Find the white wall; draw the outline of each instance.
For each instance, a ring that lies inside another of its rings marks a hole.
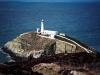
[[[44,30],[44,34],[56,35],[59,33],[56,31]]]

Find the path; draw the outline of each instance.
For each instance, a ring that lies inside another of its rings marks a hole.
[[[68,40],[74,43],[83,49],[88,53],[92,53],[92,51],[82,46],[76,42],[66,37],[65,37],[58,35],[56,36],[58,36]]]

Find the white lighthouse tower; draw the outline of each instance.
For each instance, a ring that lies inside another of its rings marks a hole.
[[[41,23],[41,33],[45,32],[44,31],[44,20],[42,18]]]
[[[38,27],[37,29],[37,33],[40,33],[44,35],[50,35],[47,37],[51,38],[54,38],[56,34],[57,36],[58,32],[58,31],[46,30],[44,30],[44,20],[42,18],[41,23],[41,29],[40,31]]]

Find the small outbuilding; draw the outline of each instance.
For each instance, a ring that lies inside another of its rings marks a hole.
[[[65,36],[67,35],[65,33],[61,33],[58,35]]]

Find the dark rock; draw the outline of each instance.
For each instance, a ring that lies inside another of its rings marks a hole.
[[[32,69],[32,67],[41,63],[54,63],[60,66],[61,66],[61,71],[60,71],[57,73],[63,75],[67,74],[66,75],[70,73],[68,72],[75,71],[82,72],[87,74],[90,75],[99,75],[100,73],[100,54],[96,54],[90,53],[92,54],[86,53],[71,53],[66,55],[64,54],[58,54],[50,56],[45,56],[37,59],[27,60],[12,62],[7,62],[3,64],[0,64],[0,73],[2,74],[6,74],[19,75],[17,74],[23,75],[27,74],[29,75],[33,75],[37,74],[41,75],[43,74],[33,72]]]

